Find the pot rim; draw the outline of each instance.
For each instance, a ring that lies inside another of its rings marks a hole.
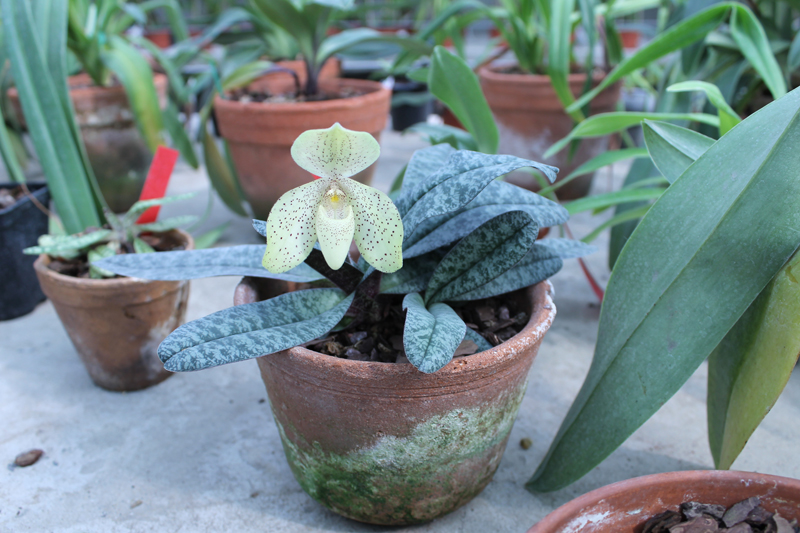
[[[130,277],[103,279],[88,279],[64,275],[47,267],[52,260],[48,254],[40,254],[34,262],[34,269],[41,275],[50,278],[54,284],[87,290],[96,290],[115,291],[149,284],[181,282],[183,280],[152,280]],[[185,243],[185,250],[194,250],[194,241],[190,234],[180,229],[169,230],[179,233]]]
[[[0,209],[0,217],[8,214],[24,205],[27,202],[32,202],[30,196],[32,196],[41,201],[48,191],[47,184],[45,181],[29,181],[25,183],[30,191],[30,195],[27,194],[17,201],[4,209]],[[0,182],[0,188],[11,188],[21,185],[14,182]]]
[[[95,85],[87,73],[81,72],[67,77],[68,89],[71,96],[80,97],[87,94],[93,94],[105,92],[110,93],[119,93],[126,94],[124,86],[120,84],[109,87]],[[168,86],[168,77],[164,74],[153,72],[153,81],[156,88],[157,92],[161,89],[165,90]],[[10,87],[7,92],[8,97],[13,100],[19,100],[19,94],[16,87]],[[83,83],[88,80],[92,85],[77,87],[75,85]]]
[[[232,109],[248,107],[254,111],[276,113],[309,112],[321,112],[339,109],[359,108],[372,101],[378,101],[391,97],[391,90],[384,87],[382,83],[378,81],[343,78],[319,79],[320,87],[334,85],[338,87],[352,87],[368,89],[366,93],[351,97],[309,102],[243,102],[221,97],[218,93],[215,97],[213,105],[215,109]]]
[[[503,65],[492,64],[483,66],[478,69],[478,75],[486,80],[504,83],[550,84],[550,76],[541,74],[521,73],[507,73],[499,72],[500,69],[514,65]],[[587,77],[587,73],[570,73],[568,76],[568,83],[573,84],[584,83]],[[595,70],[592,74],[593,83],[600,83],[607,75],[607,73]]]
[[[440,388],[442,382],[450,379],[469,380],[465,377],[479,372],[482,377],[493,375],[499,378],[504,368],[513,363],[526,348],[539,342],[551,326],[556,313],[556,307],[553,301],[553,287],[548,279],[526,288],[526,297],[531,303],[531,312],[528,322],[524,328],[512,338],[490,349],[467,356],[454,359],[442,368],[431,374],[426,374],[419,371],[409,363],[391,364],[372,361],[358,361],[342,359],[317,352],[301,346],[294,347],[277,354],[285,353],[295,358],[300,362],[315,367],[322,373],[328,372],[346,374],[360,382],[373,383],[376,388],[382,388],[381,382],[399,375],[412,373],[417,374],[420,379],[418,389]],[[480,379],[477,387],[487,384]],[[270,357],[276,354],[266,354],[260,357]]]
[[[637,492],[650,487],[679,485],[688,487],[692,485],[707,484],[711,481],[726,483],[739,483],[745,479],[748,487],[752,482],[779,485],[790,488],[800,493],[800,480],[769,474],[751,472],[724,470],[688,470],[647,475],[620,481],[595,489],[560,506],[531,527],[527,533],[549,533],[562,532],[564,525],[578,517],[583,509],[591,508],[622,493]],[[670,506],[666,503],[664,509]]]

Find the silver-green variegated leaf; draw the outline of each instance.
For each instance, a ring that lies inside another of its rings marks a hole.
[[[495,217],[482,225],[460,241],[448,253],[439,264],[433,274],[426,290],[426,303],[451,300],[454,296],[469,292],[491,281],[510,269],[526,255],[533,245],[539,230],[538,225],[529,215],[520,211],[512,211]]]
[[[253,218],[252,223],[253,227],[257,233],[259,233],[263,237],[267,237],[266,221],[258,220]]]
[[[145,241],[138,237],[133,238],[133,245],[135,253],[140,254],[150,253],[154,253],[157,251]],[[89,258],[90,262],[101,259],[103,258],[99,257],[95,259]]]
[[[462,224],[468,226],[473,223],[470,219],[472,215],[478,215],[483,211],[477,209],[486,206],[502,209],[494,214],[514,210],[512,206],[522,206],[516,210],[522,210],[531,215],[541,228],[562,224],[568,220],[569,214],[564,207],[537,194],[523,189],[506,182],[495,180],[490,183],[471,201],[465,206],[449,213],[424,220],[417,228],[413,235],[404,242],[405,249],[403,257],[410,257],[409,252],[416,255],[432,244],[417,248],[418,243],[435,233],[444,236],[452,227],[459,228]],[[457,217],[460,222],[453,224],[448,222]],[[472,225],[470,231],[479,225]]]
[[[440,259],[440,255],[436,254],[427,254],[404,261],[404,266],[399,270],[390,274],[385,274],[381,277],[380,288],[380,293],[389,294],[406,294],[423,291],[427,285]]]
[[[578,240],[559,238],[548,238],[536,242],[537,246],[545,247],[553,252],[562,259],[568,259],[584,257],[597,251],[597,247]]]
[[[183,216],[178,216],[150,223],[135,225],[135,229],[140,232],[163,232],[168,231],[197,222],[198,217],[194,215],[185,215]]]
[[[58,236],[50,235],[43,235],[39,237],[39,246],[30,247],[23,250],[24,253],[33,255],[46,254],[53,256],[60,256],[60,254],[76,252],[103,241],[109,238],[112,232],[106,229],[102,229],[83,235]]]
[[[401,192],[410,191],[442,167],[447,161],[450,156],[456,150],[447,144],[438,144],[433,146],[415,151],[408,163],[403,178]],[[407,201],[410,197],[401,194],[396,203],[398,210],[403,217],[406,213],[409,206]]]
[[[184,194],[146,200],[142,200],[135,202],[126,213],[121,222],[125,225],[131,225],[137,220],[140,215],[152,207],[161,206],[179,201],[185,200],[191,198],[197,194],[193,192]]]
[[[101,260],[95,265],[117,274],[136,278],[156,280],[186,280],[218,276],[249,276],[297,282],[311,282],[323,279],[321,275],[307,265],[301,264],[291,270],[281,274],[273,274],[262,267],[261,262],[265,245],[241,245],[239,246],[213,248],[201,250],[162,252],[152,255],[124,254]]]
[[[406,356],[411,364],[424,373],[432,373],[442,368],[451,361],[458,346],[464,338],[467,328],[465,324],[452,308],[442,303],[435,303],[426,308],[422,298],[418,293],[411,293],[404,298],[402,306],[407,311],[404,328],[403,341]]]
[[[454,211],[468,204],[496,178],[523,167],[531,167],[544,173],[551,182],[555,180],[558,169],[533,161],[506,155],[489,155],[462,150],[451,154],[444,166],[409,191],[404,191],[398,201],[406,204],[409,208],[403,218],[406,239],[413,234],[419,224],[426,219]]]
[[[92,263],[103,258],[111,257],[116,254],[118,246],[116,243],[108,243],[88,251],[88,260],[90,263],[90,278],[95,279],[111,278],[115,275],[114,273],[98,267],[93,264]]]
[[[559,271],[563,265],[563,261],[558,252],[551,248],[537,242],[525,256],[525,257],[510,269],[487,283],[470,291],[453,296],[450,301],[465,301],[483,299],[503,294],[530,286],[545,280]],[[541,242],[546,242],[552,239],[547,239]]]
[[[353,295],[347,296],[339,289],[326,288],[300,291],[284,294],[269,300],[232,307],[180,326],[162,342],[158,349],[158,354],[168,371],[193,371],[253,358],[291,348],[319,337],[331,330],[343,317],[353,300]]]
[[[652,161],[667,180],[672,183],[714,143],[713,139],[689,129],[663,122],[645,120],[643,124],[643,133],[645,142]]]

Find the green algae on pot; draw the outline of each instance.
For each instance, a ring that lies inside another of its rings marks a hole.
[[[522,332],[505,343],[481,353],[455,359],[433,375],[417,372],[412,365],[343,360],[299,347],[257,359],[289,464],[302,489],[322,505],[348,518],[376,524],[397,525],[426,522],[460,508],[483,490],[497,469],[527,386],[527,373],[555,314],[549,283],[544,282],[511,296],[525,299],[532,318]],[[235,303],[239,305],[259,301],[263,292],[275,293],[275,282],[245,278],[236,290]]]

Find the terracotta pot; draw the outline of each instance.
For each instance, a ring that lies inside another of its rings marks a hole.
[[[409,364],[390,364],[344,360],[298,347],[257,359],[289,464],[300,486],[322,505],[346,517],[373,524],[398,525],[427,522],[463,506],[483,490],[497,469],[526,388],[528,372],[542,340],[556,313],[549,282],[544,282],[511,296],[523,299],[532,317],[522,332],[496,348],[466,357],[459,357],[434,374],[423,374]],[[235,305],[261,300],[263,289],[275,293],[275,283],[245,278],[236,290]]]
[[[281,72],[273,72],[255,80],[249,85],[249,89],[259,91],[265,91],[270,89],[276,83],[286,83],[294,85],[294,77],[287,73]],[[307,80],[306,63],[302,60],[285,60],[277,62],[277,66],[289,69],[297,74],[300,85],[304,86]],[[319,75],[319,79],[327,79],[338,78],[340,75],[340,62],[337,58],[331,57],[324,63]]]
[[[172,32],[168,29],[151,29],[144,32],[144,37],[161,49],[169,48],[173,43]]]
[[[612,484],[590,492],[561,506],[531,528],[527,533],[633,533],[641,530],[640,526],[650,518],[666,510],[678,510],[680,503],[691,501],[728,506],[752,496],[759,496],[763,507],[771,512],[777,512],[787,520],[800,519],[800,481],[793,479],[764,474],[732,471],[685,471],[644,476]]]
[[[344,79],[319,80],[323,92],[338,92],[342,90],[353,90],[365,93],[354,97],[322,101],[295,103],[240,102],[216,97],[214,107],[221,135],[227,140],[243,191],[256,217],[265,220],[274,204],[282,194],[293,188],[311,181],[312,176],[296,164],[290,154],[291,145],[302,132],[311,129],[327,128],[337,122],[347,129],[370,132],[378,141],[386,123],[390,107],[391,91],[375,81]],[[270,87],[270,91],[276,94],[293,92],[294,82],[277,80]],[[374,164],[352,178],[364,183],[370,183],[375,168]]]
[[[159,383],[173,374],[166,371],[157,355],[157,347],[163,339],[183,322],[189,293],[189,281],[148,281],[136,278],[84,279],[60,274],[47,267],[51,261],[48,256],[42,255],[33,263],[43,291],[52,302],[71,340],[95,384],[111,391],[135,391]],[[184,244],[186,249],[193,249],[193,241],[191,235],[176,229],[173,233],[176,244]]]
[[[112,210],[116,212],[124,212],[138,200],[152,159],[152,154],[137,129],[123,85],[97,88],[87,74],[83,73],[68,78],[71,99],[89,160],[104,197]],[[162,107],[166,102],[168,81],[165,75],[154,73],[154,82]],[[11,88],[7,96],[21,121],[22,115],[18,94],[15,88]]]
[[[608,149],[608,137],[583,139],[572,159],[568,161],[569,150],[565,149],[547,160],[542,155],[556,142],[566,136],[573,128],[573,121],[565,112],[553,89],[548,76],[524,74],[510,74],[498,72],[498,67],[484,66],[478,72],[482,89],[497,123],[500,138],[499,153],[513,155],[553,165],[560,168],[559,176],[563,177],[585,162]],[[600,93],[591,103],[592,114],[614,111],[619,97],[620,84],[616,83]],[[572,199],[584,196],[588,193],[593,175],[589,174],[571,181],[557,192],[561,199]],[[540,189],[537,182],[530,173],[516,172],[507,176],[506,180],[533,191]],[[586,81],[586,74],[571,74],[568,79],[571,90],[577,98]],[[593,79],[594,87],[603,79],[603,75],[596,75]]]
[[[639,47],[640,37],[640,32],[636,30],[620,30],[618,32],[622,45],[625,50],[634,51]]]

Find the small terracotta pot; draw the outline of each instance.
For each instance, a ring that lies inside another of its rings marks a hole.
[[[456,359],[433,374],[423,374],[409,364],[392,364],[344,360],[298,347],[257,359],[289,465],[302,488],[322,505],[346,517],[373,524],[400,525],[430,521],[463,506],[483,490],[496,471],[527,386],[528,372],[542,340],[556,313],[549,282],[543,282],[508,297],[520,298],[532,316],[523,331],[508,341],[488,351]],[[234,304],[250,303],[281,290],[275,283],[245,278],[236,289]]]
[[[243,102],[216,97],[214,107],[220,134],[227,140],[243,191],[256,217],[265,220],[274,204],[282,194],[313,179],[311,175],[296,164],[290,154],[291,144],[305,130],[327,128],[338,122],[345,128],[369,132],[378,140],[386,124],[390,107],[391,91],[375,81],[346,79],[322,79],[319,85],[324,92],[337,93],[343,90],[354,90],[365,94],[353,97],[322,101],[294,103]],[[284,79],[269,83],[269,90],[276,94],[294,92],[294,81]],[[370,183],[375,168],[374,164],[352,178],[364,183]]]
[[[63,275],[48,268],[51,258],[42,254],[33,264],[43,291],[52,302],[71,340],[95,384],[105,389],[115,391],[135,391],[159,383],[173,374],[165,370],[157,354],[157,347],[163,339],[183,322],[189,293],[189,281],[150,281],[134,278],[86,279]],[[175,229],[173,233],[176,244],[183,244],[187,250],[194,248],[191,235]]]
[[[172,32],[168,29],[151,29],[144,32],[144,37],[161,49],[169,48],[173,43]]]
[[[763,507],[770,512],[777,512],[787,520],[800,519],[800,480],[764,474],[732,471],[683,471],[644,476],[616,483],[594,490],[561,506],[531,528],[527,533],[633,533],[641,530],[640,526],[650,518],[666,510],[677,511],[681,503],[691,501],[728,506],[752,496],[759,496]]]
[[[86,73],[68,77],[70,96],[89,160],[103,195],[113,212],[124,212],[138,200],[152,159],[152,154],[138,130],[123,86],[97,87]],[[168,83],[167,77],[162,74],[154,74],[154,83],[162,107],[166,102]],[[24,123],[18,92],[15,87],[8,91],[9,99],[20,120]]]
[[[294,84],[294,78],[290,74],[283,72],[273,72],[255,80],[249,85],[249,89],[258,91],[261,90],[267,90],[276,83],[285,83]],[[306,63],[302,60],[283,60],[277,62],[276,65],[290,70],[297,74],[300,85],[304,87],[307,79]],[[340,62],[337,58],[331,57],[325,62],[319,74],[319,79],[326,79],[339,78],[341,70],[340,67]]]
[[[483,66],[478,72],[481,86],[497,123],[500,139],[498,152],[534,160],[555,166],[560,169],[559,176],[563,178],[583,163],[608,149],[608,136],[595,138],[582,139],[576,153],[568,160],[569,150],[565,149],[547,160],[542,155],[554,144],[566,136],[573,128],[573,119],[567,115],[552,86],[548,76],[525,74],[511,74],[499,72],[499,67]],[[591,114],[614,111],[619,97],[620,84],[616,83],[600,93],[591,103]],[[558,191],[559,198],[572,199],[584,196],[588,193],[593,175],[588,174],[570,182]],[[539,189],[538,183],[529,173],[515,172],[506,177],[507,181],[534,191]],[[580,95],[586,80],[586,74],[571,74],[568,79],[571,90],[576,97]],[[604,75],[596,75],[593,79],[594,86],[600,83]]]

